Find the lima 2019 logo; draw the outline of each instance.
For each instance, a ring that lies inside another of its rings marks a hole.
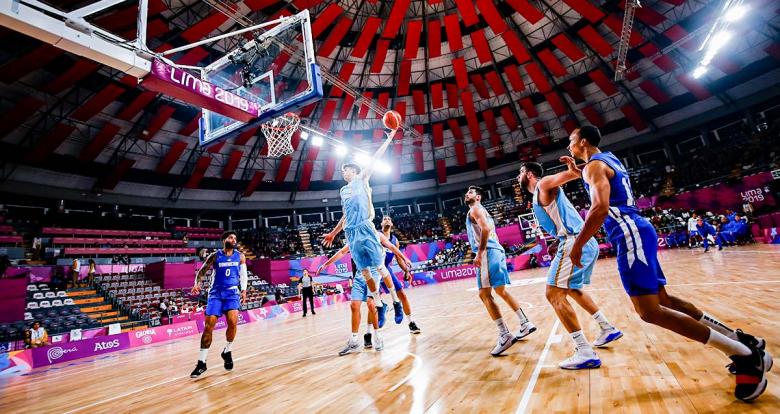
[[[68,353],[74,352],[78,351],[76,347],[65,349],[61,347],[52,347],[47,352],[47,358],[49,363],[53,363],[55,360],[59,359]]]

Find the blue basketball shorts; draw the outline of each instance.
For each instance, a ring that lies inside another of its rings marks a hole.
[[[345,229],[345,234],[350,250],[352,258],[357,267],[357,271],[361,272],[365,269],[370,268],[377,268],[384,267],[385,254],[378,235],[373,225],[370,221],[366,221],[358,225]]]
[[[489,248],[483,254],[481,266],[476,269],[477,277],[477,285],[479,289],[491,287],[494,288],[511,284],[507,267],[505,254],[502,250]]]
[[[561,239],[555,256],[548,271],[548,285],[566,289],[582,289],[583,285],[590,284],[591,277],[599,252],[598,244],[593,237],[583,246],[581,260],[583,267],[574,266],[569,258],[576,236],[571,235]]]
[[[657,252],[657,234],[651,223],[644,218],[636,214],[618,214],[611,209],[610,214],[618,223],[622,232],[618,237],[611,238],[611,243],[616,247],[618,271],[625,291],[631,296],[658,294],[661,287],[667,283],[665,276],[658,261]]]
[[[234,289],[213,289],[209,291],[205,315],[210,316],[221,316],[231,310],[240,310],[240,294],[237,287]]]
[[[403,290],[404,286],[400,280],[398,279],[394,273],[390,272],[390,274],[394,288],[395,291],[399,291]],[[389,290],[383,278],[381,281],[380,288],[383,293],[389,293]]]

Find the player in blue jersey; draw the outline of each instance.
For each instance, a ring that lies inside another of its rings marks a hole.
[[[225,314],[227,322],[226,337],[227,343],[221,354],[226,370],[233,370],[232,345],[236,335],[240,305],[245,302],[248,279],[246,260],[243,254],[236,249],[237,241],[236,233],[232,231],[225,231],[222,236],[224,248],[216,251],[209,256],[197,273],[191,293],[195,295],[199,295],[201,288],[201,283],[205,278],[208,271],[213,267],[214,270],[210,285],[205,313],[205,326],[202,334],[199,358],[195,369],[191,374],[192,379],[198,377],[207,370],[206,361],[212,339],[212,333],[219,317]]]
[[[348,163],[342,166],[342,175],[347,184],[340,189],[340,195],[342,203],[343,215],[333,230],[323,236],[323,244],[326,248],[331,246],[335,238],[343,229],[355,263],[363,281],[356,277],[355,284],[359,288],[364,285],[374,300],[379,322],[383,325],[386,309],[380,298],[379,285],[380,277],[390,276],[384,265],[384,253],[376,230],[373,223],[375,213],[372,201],[372,191],[368,181],[372,174],[374,165],[383,155],[396,134],[397,130],[391,130],[383,143],[374,154],[370,163],[363,169],[356,164]],[[347,345],[341,353],[347,353],[359,349],[358,339],[360,306],[361,300],[353,300],[351,305],[353,310],[352,327],[352,333]],[[376,340],[381,342],[380,327],[375,333]],[[357,312],[357,319],[353,316]]]
[[[475,255],[473,263],[476,267],[479,296],[499,331],[499,335],[496,346],[491,350],[491,355],[498,356],[519,340],[534,332],[536,328],[527,318],[516,299],[504,288],[511,284],[506,264],[506,258],[504,249],[500,244],[496,233],[493,219],[482,205],[481,200],[484,196],[484,190],[477,186],[470,186],[463,201],[469,206],[466,221],[467,234],[472,251]],[[510,333],[502,317],[501,312],[492,295],[493,290],[509,305],[519,318],[521,325],[520,329],[514,334]]]
[[[398,297],[393,299],[395,322],[399,325],[403,320],[405,314],[410,331],[415,334],[419,334],[420,330],[412,318],[411,307],[408,297],[403,290],[404,286],[394,273],[390,271],[390,266],[394,258],[404,273],[404,278],[407,282],[411,282],[410,262],[405,256],[399,255],[395,252],[400,252],[399,247],[399,242],[396,236],[392,233],[393,223],[390,216],[384,216],[381,223],[382,230],[382,234],[395,249],[390,248],[383,242],[385,246],[385,259],[384,266],[388,269],[391,281],[386,277],[382,279],[380,287],[384,293],[396,294]],[[388,287],[393,284],[393,291]]]
[[[622,337],[622,333],[609,322],[589,295],[581,289],[588,284],[599,253],[598,244],[594,238],[589,239],[583,250],[583,267],[574,266],[569,257],[571,246],[584,223],[582,218],[566,196],[560,185],[579,177],[579,173],[570,169],[553,175],[544,176],[544,169],[540,163],[528,162],[521,165],[519,177],[520,186],[533,194],[532,208],[537,221],[548,234],[556,238],[555,247],[549,251],[555,256],[548,271],[546,296],[561,322],[569,333],[575,345],[575,354],[559,363],[559,367],[565,369],[575,369],[596,368],[601,366],[601,362],[582,330],[574,310],[566,296],[570,296],[598,322],[601,332],[599,336],[593,343],[594,346],[601,347]]]
[[[573,244],[570,255],[572,264],[582,267],[583,248],[604,224],[611,242],[617,251],[617,267],[624,287],[641,319],[701,343],[713,346],[728,356],[733,362],[732,367],[736,375],[735,397],[747,401],[755,399],[766,389],[767,381],[765,374],[772,366],[772,357],[765,349],[765,341],[737,330],[732,330],[719,321],[683,299],[668,294],[665,289],[666,279],[657,258],[657,234],[651,223],[641,215],[635,204],[628,173],[620,161],[611,152],[602,152],[598,147],[601,140],[600,130],[592,126],[585,126],[572,131],[568,149],[573,157],[587,162],[581,172],[586,188],[590,193],[591,206],[582,229]],[[574,159],[565,157],[570,169],[577,169]]]

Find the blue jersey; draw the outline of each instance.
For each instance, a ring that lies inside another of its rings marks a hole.
[[[552,236],[561,237],[578,234],[582,229],[584,222],[582,218],[568,199],[562,189],[558,186],[558,192],[556,197],[551,203],[546,206],[542,206],[539,202],[539,190],[538,185],[534,192],[532,205],[534,214],[538,222],[546,232]]]
[[[716,229],[714,226],[706,222],[701,225],[696,225],[698,231],[701,236],[705,237],[709,235],[715,236],[717,233]]]
[[[367,180],[365,180],[361,174],[357,174],[352,181],[341,188],[340,193],[343,209],[343,214],[345,218],[345,228],[351,228],[366,222],[367,221],[372,221],[374,217],[374,211],[371,197],[372,191]]]
[[[483,206],[479,205],[478,207],[475,207],[483,210],[487,216],[488,228],[484,229],[479,228],[478,224],[470,219],[470,214],[467,213],[466,224],[466,228],[469,242],[473,252],[478,252],[482,233],[483,231],[487,231],[489,235],[488,238],[487,249],[496,249],[503,252],[504,250],[500,244],[495,229],[495,225],[492,217]]]
[[[588,162],[599,161],[603,162],[614,171],[614,175],[609,181],[610,186],[609,203],[609,213],[605,221],[605,227],[611,240],[619,237],[623,237],[624,232],[621,228],[617,218],[621,215],[639,216],[639,210],[636,206],[630,183],[630,178],[626,170],[620,161],[610,152],[601,152],[593,155]],[[589,192],[589,184],[583,180],[585,188]]]
[[[214,263],[214,274],[211,285],[211,290],[226,290],[235,288],[238,289],[240,283],[239,280],[240,252],[234,249],[233,254],[228,256],[221,248],[215,253],[216,259]]]
[[[385,267],[389,267],[390,264],[395,256],[395,255],[390,249],[386,248],[385,249]],[[391,244],[396,245],[397,245],[398,241],[397,237],[393,234],[390,234],[392,235],[388,238]]]

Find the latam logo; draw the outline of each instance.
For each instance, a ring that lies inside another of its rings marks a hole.
[[[190,325],[180,326],[181,327],[171,328],[167,329],[166,332],[169,337],[178,337],[187,336],[194,333],[194,327]]]
[[[443,280],[464,278],[474,276],[476,275],[476,267],[467,267],[463,268],[455,269],[440,273]]]
[[[117,339],[107,342],[99,342],[95,343],[95,346],[94,351],[98,351],[107,350],[119,347],[120,343],[118,339]]]
[[[77,348],[75,347],[67,349],[60,347],[52,347],[47,352],[47,358],[49,363],[53,363],[55,360],[59,359],[68,353],[75,352],[77,351]]]

